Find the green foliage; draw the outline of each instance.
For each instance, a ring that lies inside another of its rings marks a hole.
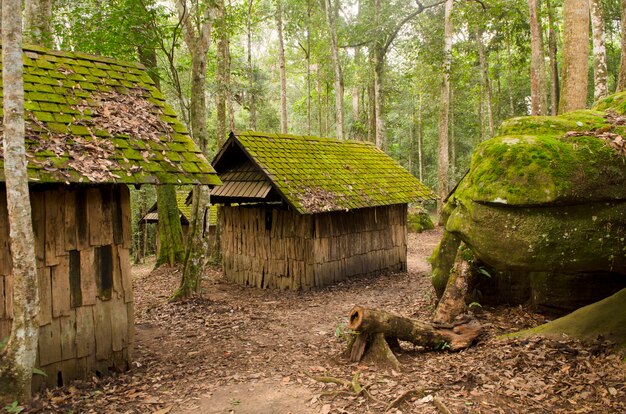
[[[10,404],[5,406],[4,410],[9,413],[14,413],[18,414],[24,411],[26,407],[20,406],[18,401],[14,401]]]
[[[9,338],[8,335],[7,337],[0,339],[0,352],[4,351],[3,350],[6,346],[8,342]]]
[[[34,375],[38,375],[42,376],[47,377],[47,374],[39,368],[34,367],[32,368],[32,372]]]

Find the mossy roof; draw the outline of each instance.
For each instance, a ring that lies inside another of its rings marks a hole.
[[[190,192],[187,190],[176,190],[176,200],[178,209],[181,215],[181,223],[189,223],[191,219],[192,207],[188,201],[190,201]],[[156,201],[146,214],[139,220],[154,223],[158,222],[158,206]],[[209,225],[212,226],[216,225],[217,221],[217,217],[218,205],[211,205],[209,215]]]
[[[360,208],[415,202],[435,198],[434,193],[395,161],[381,150],[368,143],[356,141],[339,141],[334,139],[282,134],[271,134],[251,131],[232,133],[212,163],[220,173],[220,164],[227,163],[228,153],[234,150],[235,144],[256,164],[286,202],[302,215],[327,211],[348,210]]]
[[[624,138],[626,131],[626,92],[606,98],[592,109],[575,111],[558,116],[533,116],[513,118],[504,122],[499,130],[499,135],[480,144],[474,151],[469,172],[459,184],[453,198],[467,198],[479,202],[517,205],[567,204],[591,201],[614,200],[626,198],[626,158],[624,154]]]
[[[23,54],[24,73],[26,136],[29,181],[34,182],[161,184],[194,184],[219,185],[220,181],[214,170],[165,100],[141,65],[137,63],[121,62],[110,58],[73,52],[52,51],[39,47],[25,45]],[[3,161],[0,155],[0,181],[4,181]]]

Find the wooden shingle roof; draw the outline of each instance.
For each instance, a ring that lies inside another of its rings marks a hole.
[[[220,181],[215,172],[176,116],[141,65],[136,63],[121,62],[110,58],[71,52],[50,51],[40,47],[24,46],[24,72],[26,139],[29,181],[34,182],[165,184],[196,184],[219,185]],[[4,181],[2,156],[0,154],[0,181]]]
[[[254,165],[257,173],[262,173],[266,181],[281,198],[299,212],[304,214],[406,203],[436,198],[434,193],[385,153],[371,144],[357,141],[341,141],[325,138],[254,132],[238,132],[231,135],[214,160],[213,164],[224,183],[224,189],[213,189],[212,196],[219,192],[225,200],[235,201],[237,197],[249,198],[251,185],[242,186],[239,179],[231,177],[239,165],[245,165],[246,161]]]
[[[176,200],[181,219],[181,223],[186,224],[190,223],[192,211],[190,192],[187,190],[176,190]],[[145,215],[141,218],[139,222],[158,223],[158,204],[155,202]],[[217,224],[217,215],[218,205],[211,205],[209,211],[209,225],[213,226]]]

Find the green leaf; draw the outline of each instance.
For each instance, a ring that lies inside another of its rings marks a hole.
[[[489,278],[493,277],[492,276],[484,267],[479,267],[478,270],[478,272],[484,275]]]
[[[9,413],[21,413],[24,409],[24,407],[19,405],[18,401],[13,401],[11,404],[4,407],[4,410]]]
[[[43,371],[37,368],[32,368],[32,373],[36,375],[40,375],[46,377],[47,377],[47,374]]]

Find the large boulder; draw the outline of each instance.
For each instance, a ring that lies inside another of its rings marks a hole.
[[[626,141],[621,137],[626,135],[626,92],[609,97],[601,102],[592,110],[577,111],[556,117],[526,117],[510,119],[501,126],[499,136],[481,143],[473,154],[470,170],[447,201],[444,211],[444,239],[432,257],[434,285],[438,293],[442,293],[459,243],[464,242],[475,255],[474,268],[478,269],[474,291],[480,303],[532,303],[538,307],[562,313],[601,299],[626,286]]]

